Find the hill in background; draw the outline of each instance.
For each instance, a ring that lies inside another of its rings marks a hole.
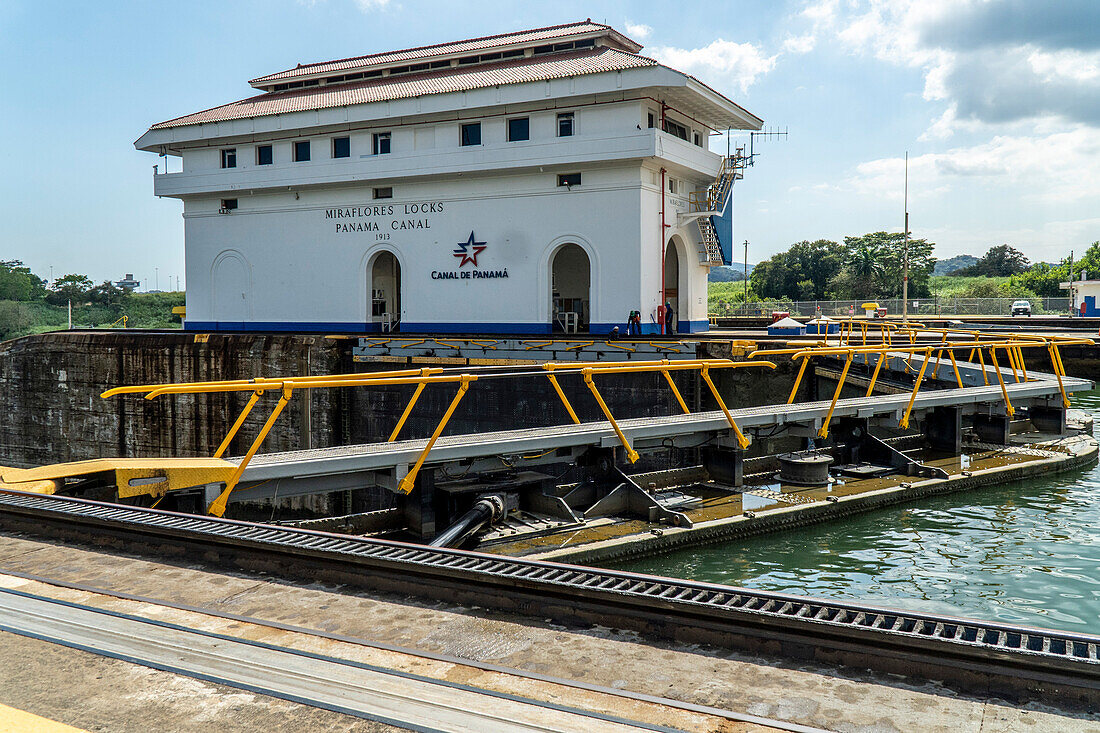
[[[979,258],[973,255],[963,254],[944,260],[938,260],[935,262],[932,274],[935,276],[946,275],[961,269],[972,266],[978,263]]]

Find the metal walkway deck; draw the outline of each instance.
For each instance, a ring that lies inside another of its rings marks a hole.
[[[255,455],[245,470],[232,501],[249,501],[277,496],[286,497],[349,489],[375,484],[394,488],[425,448],[426,438]],[[442,437],[435,443],[424,466],[429,467],[460,463],[474,471],[501,467],[501,456],[512,465],[532,466],[562,461],[565,455],[591,447],[615,447],[621,444],[609,422],[596,422]],[[730,425],[722,411],[618,420],[619,425],[636,450],[673,445],[684,447],[714,440],[719,444],[735,445]],[[825,419],[831,404],[828,400],[787,405],[783,404],[729,410],[742,430],[796,424],[817,429]],[[974,412],[984,412],[992,405],[1003,404],[1001,387],[996,385],[923,391],[917,394],[913,408],[915,415],[941,405],[969,408]],[[900,394],[838,400],[832,417],[900,419],[911,395]],[[1036,402],[1044,403],[1061,395],[1053,375],[1030,374],[1032,381],[1005,385],[1013,405],[1024,406]],[[1062,380],[1067,393],[1091,389],[1090,380],[1067,377]]]

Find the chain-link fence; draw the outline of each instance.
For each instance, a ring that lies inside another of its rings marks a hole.
[[[859,300],[825,300],[793,301],[783,300],[751,302],[746,306],[739,302],[720,301],[710,303],[711,315],[722,316],[746,315],[770,316],[773,311],[789,311],[792,317],[812,318],[816,316],[841,317],[852,315],[865,315],[861,305],[869,301]],[[1005,298],[933,298],[914,298],[908,301],[908,313],[912,316],[939,316],[972,315],[1007,316],[1012,314],[1012,304],[1023,299]],[[1056,315],[1069,314],[1070,303],[1069,298],[1035,298],[1025,299],[1030,303],[1032,315]],[[888,315],[900,315],[902,311],[902,299],[881,299],[876,301],[879,307],[886,308]]]

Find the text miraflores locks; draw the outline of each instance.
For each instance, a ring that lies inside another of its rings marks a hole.
[[[331,208],[325,210],[325,220],[336,220],[334,224],[336,233],[377,232],[387,229],[394,231],[422,229],[431,229],[431,220],[423,215],[444,213],[444,201],[418,202],[400,204],[379,204],[347,207]],[[400,218],[418,215],[422,218]]]

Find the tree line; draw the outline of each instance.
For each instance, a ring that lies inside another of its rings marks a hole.
[[[892,299],[901,297],[904,241],[902,233],[875,232],[856,237],[845,237],[842,243],[829,240],[801,241],[755,266],[750,275],[750,300],[831,300]],[[991,246],[982,257],[963,255],[944,262],[961,265],[940,276],[932,277],[937,261],[933,255],[934,244],[923,238],[911,238],[908,243],[909,261],[909,298],[923,298],[946,293],[959,297],[1010,297],[1014,298],[1063,297],[1067,294],[1058,285],[1070,279],[1071,262],[1068,255],[1057,263],[1031,263],[1023,253],[1008,244]],[[1073,276],[1078,279],[1083,271],[1100,278],[1100,240],[1093,243],[1072,262]],[[742,298],[735,289],[730,289],[729,300],[738,301]]]
[[[27,334],[64,328],[68,325],[68,310],[71,303],[73,326],[91,327],[112,325],[124,315],[130,327],[179,327],[179,319],[172,316],[171,308],[184,303],[183,293],[150,293],[136,294],[109,281],[97,284],[84,274],[68,274],[48,283],[19,260],[0,261],[0,339],[8,339]]]
[[[904,235],[900,233],[875,232],[856,237],[845,237],[843,243],[828,240],[802,241],[756,265],[750,275],[750,286],[758,299],[817,300],[846,300],[872,298],[901,298],[902,284]],[[932,256],[934,244],[922,238],[910,238],[908,244],[909,276],[909,297],[926,297],[930,294],[929,279],[936,259]]]

